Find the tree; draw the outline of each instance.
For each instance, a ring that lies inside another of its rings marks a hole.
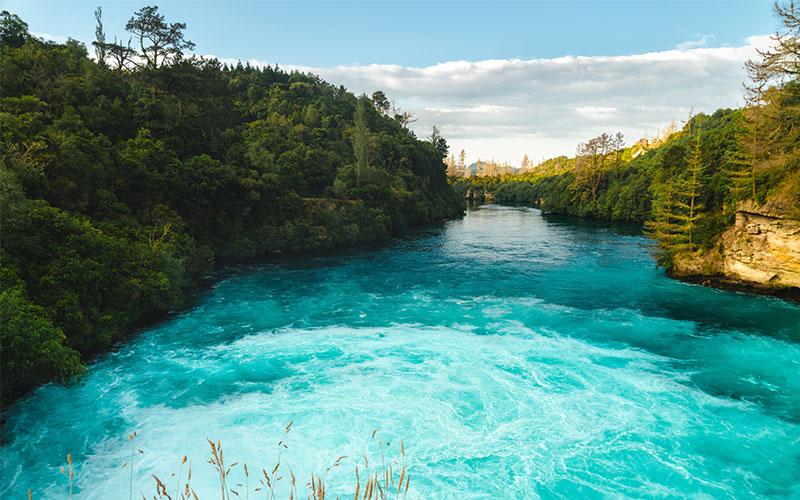
[[[775,11],[783,26],[771,37],[773,42],[770,48],[762,51],[757,49],[760,60],[756,61],[748,61],[745,66],[751,79],[751,85],[747,85],[748,96],[751,100],[758,101],[762,100],[769,87],[773,85],[780,87],[788,81],[794,80],[800,77],[800,6],[795,6],[794,1],[790,1],[787,5],[777,1],[774,5]]]
[[[409,124],[418,121],[418,119],[414,118],[414,115],[408,112],[403,111],[402,113],[396,115],[395,118],[404,128],[407,128]]]
[[[618,172],[621,161],[621,154],[624,147],[624,136],[621,132],[617,132],[614,137],[614,145],[615,153],[616,157],[615,168]],[[673,122],[673,129],[674,127],[674,120]]]
[[[136,52],[130,45],[131,40],[129,39],[126,45],[122,45],[115,37],[114,42],[106,42],[106,38],[102,22],[102,7],[98,6],[94,12],[96,23],[95,35],[96,39],[91,43],[95,48],[95,52],[98,64],[103,66],[107,66],[107,58],[114,62],[112,68],[117,79],[121,79],[124,72],[129,71],[134,63]]]
[[[466,154],[464,149],[463,148],[459,154],[458,160],[457,167],[459,173],[462,178],[465,174],[466,170]]]
[[[442,158],[445,158],[447,155],[449,150],[449,146],[437,127],[434,125],[432,129],[432,132],[428,139],[440,153]]]
[[[18,48],[22,46],[28,40],[29,36],[28,25],[16,15],[5,10],[0,13],[0,45]]]
[[[767,139],[764,126],[764,117],[765,111],[763,107],[750,104],[742,111],[742,129],[738,135],[735,149],[731,152],[730,159],[732,167],[726,170],[731,183],[730,190],[736,199],[749,199],[756,200],[757,185],[756,181],[757,173],[763,166],[767,151]]]
[[[577,150],[576,176],[571,188],[581,193],[581,198],[585,201],[589,198],[594,202],[597,197],[597,193],[601,183],[608,158],[614,151],[614,137],[604,132],[599,136],[578,145]]]
[[[775,159],[792,157],[797,154],[797,148],[800,141],[800,7],[790,0],[788,3],[776,2],[774,8],[782,26],[772,37],[771,47],[765,51],[757,50],[760,60],[746,62],[746,68],[751,80],[751,84],[746,84],[747,96],[750,106],[762,106],[763,124],[766,132],[764,146]]]
[[[665,183],[655,188],[656,192],[651,219],[645,222],[645,234],[656,242],[657,249],[656,256],[657,263],[666,267],[670,266],[674,255],[683,251],[692,251],[696,250],[695,231],[703,207],[699,200],[702,184],[702,176],[705,166],[702,161],[699,129],[695,134],[692,151],[685,160],[686,170],[679,175],[677,180],[671,175]]]
[[[381,114],[387,114],[390,108],[390,103],[384,92],[379,90],[372,94],[372,103],[377,111]]]
[[[704,167],[701,156],[700,139],[700,131],[698,130],[695,137],[694,148],[687,159],[688,173],[690,177],[682,183],[683,189],[681,193],[686,202],[676,201],[676,206],[682,209],[682,213],[676,214],[676,217],[683,222],[683,230],[687,236],[688,240],[689,249],[694,251],[694,232],[703,207],[698,200],[700,193],[702,174]]]
[[[450,179],[454,179],[460,177],[460,172],[457,165],[454,155],[451,155],[445,159],[446,170],[446,174]]]
[[[114,42],[105,44],[104,51],[107,58],[114,62],[112,68],[117,79],[122,79],[123,74],[133,69],[134,65],[134,59],[137,54],[130,44],[131,40],[129,39],[126,46],[119,43],[115,37]]]
[[[526,171],[532,167],[532,163],[527,154],[525,156],[524,154],[520,167],[520,171]]]
[[[0,293],[0,309],[3,313],[0,317],[0,358],[2,364],[3,382],[0,395],[5,403],[39,384],[54,380],[63,383],[68,383],[80,378],[87,370],[81,365],[79,353],[67,346],[65,334],[49,320],[42,308],[34,304],[25,296],[24,285],[17,277],[10,284],[8,279],[4,279],[4,288]],[[8,274],[8,269],[3,269],[3,274]]]
[[[670,266],[675,252],[684,247],[687,241],[682,225],[676,216],[678,210],[674,183],[671,179],[666,183],[658,186],[653,204],[652,218],[644,222],[645,235],[654,240],[656,248],[655,257],[658,265],[666,267]]]
[[[355,125],[353,139],[353,145],[355,160],[356,160],[355,167],[356,186],[360,187],[361,179],[366,171],[368,166],[369,146],[370,139],[367,121],[367,107],[369,106],[367,96],[362,96],[357,102],[354,121]]]
[[[95,41],[91,44],[95,47],[95,51],[98,64],[105,65],[106,45],[106,39],[102,22],[102,7],[98,6],[94,12],[95,20],[96,18]]]
[[[173,62],[182,58],[184,49],[191,50],[196,46],[191,41],[185,40],[183,32],[186,28],[186,23],[166,23],[163,15],[159,14],[157,6],[147,6],[134,13],[127,23],[125,29],[138,38],[141,54],[145,59],[147,67],[155,68]]]

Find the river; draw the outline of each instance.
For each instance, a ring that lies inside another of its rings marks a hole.
[[[399,459],[402,438],[410,481],[408,498],[566,498],[800,498],[800,307],[778,299],[721,291],[670,280],[655,265],[638,227],[543,215],[539,210],[488,205],[469,211],[465,217],[381,246],[223,269],[210,289],[198,294],[190,305],[94,361],[84,384],[72,387],[44,386],[6,412],[0,466],[0,498],[19,498],[69,498],[69,479],[59,471],[70,453],[73,461],[75,499],[129,499],[132,443],[134,450],[133,498],[153,498],[156,474],[173,497],[182,456],[192,460],[192,486],[202,500],[221,497],[206,438],[221,442],[227,464],[238,460],[230,483],[249,483],[253,499],[257,472],[276,464],[279,440],[285,440],[282,456],[304,486],[310,472],[324,473],[339,456],[348,456],[327,473],[328,497],[353,497],[354,467],[368,459],[372,468],[381,462],[380,439],[386,462]],[[288,477],[277,488],[285,494]]]

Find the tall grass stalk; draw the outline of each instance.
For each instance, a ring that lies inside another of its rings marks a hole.
[[[62,466],[60,470],[63,475],[68,475],[69,479],[69,488],[70,500],[72,500],[73,496],[73,479],[74,475],[71,456],[69,453],[67,457],[69,471],[68,474]],[[30,490],[29,495],[30,497]]]
[[[378,444],[381,451],[381,463],[380,470],[371,470],[366,453],[362,454],[363,468],[357,463],[354,468],[355,482],[354,500],[385,500],[391,496],[398,500],[401,496],[405,500],[409,491],[410,478],[405,461],[405,451],[404,442],[400,440],[400,464],[395,459],[387,464],[384,448],[391,444],[379,439]],[[286,426],[284,438],[278,442],[278,458],[270,473],[262,469],[263,478],[259,478],[259,484],[253,492],[261,492],[267,500],[275,500],[275,486],[284,476],[281,470],[284,466],[292,480],[289,489],[289,500],[301,500],[297,488],[297,479],[289,464],[282,464],[283,451],[289,448],[285,441],[292,426],[292,421]],[[152,473],[156,491],[152,498],[156,500],[200,500],[194,489],[190,487],[192,476],[192,461],[184,455],[179,465],[174,499],[168,494],[166,484]],[[231,474],[239,462],[226,466],[221,442],[207,439],[211,449],[211,457],[206,461],[216,469],[220,490],[220,500],[231,500],[231,492],[238,498],[242,497],[238,491],[230,487]],[[309,500],[325,500],[329,489],[326,479],[329,471],[342,465],[347,456],[340,456],[320,475],[312,472],[307,484]],[[131,472],[129,478],[129,496],[131,500],[134,482],[133,467],[136,453],[145,453],[135,447],[136,431],[127,437],[131,442],[131,461],[123,464],[122,468],[129,466]],[[71,455],[67,455],[69,471],[62,467],[61,472],[69,477],[70,499],[73,499],[73,482],[74,474]],[[234,482],[237,488],[245,487],[244,498],[249,500],[249,468],[243,463],[244,484]],[[186,482],[181,491],[182,469],[188,460],[188,472]],[[373,442],[378,431],[374,430],[369,440]],[[395,479],[396,471],[393,464],[399,467],[399,476]],[[29,500],[33,500],[32,491],[28,490]]]

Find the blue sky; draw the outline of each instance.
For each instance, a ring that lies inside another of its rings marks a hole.
[[[461,2],[447,1],[217,1],[153,1],[168,20],[188,23],[187,36],[197,44],[197,51],[226,58],[257,59],[302,66],[329,66],[343,64],[394,64],[410,66],[425,66],[452,60],[477,60],[503,58],[551,58],[565,55],[612,56],[665,50],[704,36],[715,46],[739,46],[751,35],[772,33],[775,23],[768,0],[657,1],[653,0],[595,1],[554,0]],[[3,8],[21,16],[34,32],[90,42],[94,37],[94,7],[103,5],[106,32],[124,37],[124,24],[135,10],[150,3],[141,1],[63,0],[2,0]]]
[[[168,21],[186,22],[186,37],[195,42],[197,54],[213,55],[227,61],[244,60],[312,71],[357,93],[381,89],[421,119],[415,125],[420,136],[436,122],[455,149],[466,149],[470,158],[494,156],[518,164],[522,151],[536,159],[557,154],[572,154],[576,143],[611,128],[624,130],[630,142],[674,119],[683,119],[690,108],[711,112],[717,107],[740,106],[741,85],[746,76],[740,66],[776,27],[770,0],[647,0],[591,1],[553,0],[461,2],[449,1],[217,1],[155,1]],[[0,6],[24,18],[33,33],[62,40],[67,36],[90,43],[94,36],[94,7],[102,4],[107,35],[125,37],[124,24],[135,10],[148,3],[125,1],[1,0]],[[628,67],[642,76],[641,84],[627,85],[625,93],[597,92],[596,78],[628,78]],[[678,85],[690,86],[685,95],[662,99]],[[554,124],[564,112],[572,113],[579,122]],[[568,95],[556,90],[572,84],[575,91]],[[652,54],[655,64],[633,57]],[[632,112],[646,108],[647,119]],[[463,82],[443,89],[441,82]],[[658,54],[672,54],[670,63]],[[586,80],[582,90],[575,79]]]

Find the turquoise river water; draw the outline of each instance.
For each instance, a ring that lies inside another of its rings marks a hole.
[[[245,483],[241,462],[249,464],[252,499],[256,472],[275,464],[285,425],[294,422],[281,458],[304,484],[311,471],[324,472],[338,456],[348,456],[327,473],[328,497],[353,498],[355,465],[369,458],[371,468],[382,460],[377,441],[387,442],[384,460],[399,459],[402,438],[411,480],[407,498],[443,499],[502,498],[582,499],[603,498],[800,499],[800,307],[777,299],[720,291],[670,280],[654,264],[638,227],[546,216],[533,209],[484,206],[438,228],[427,228],[384,246],[230,268],[220,272],[212,288],[197,295],[192,304],[94,361],[84,385],[69,387],[44,386],[6,412],[0,463],[0,499],[46,498],[69,498],[69,481],[59,470],[71,453],[75,469],[75,499],[129,499],[131,432],[136,431],[132,497],[155,495],[154,473],[162,479],[173,499],[180,461],[185,454],[193,461],[192,485],[201,499],[221,498],[206,438],[221,441],[227,463],[238,461],[230,483]],[[286,478],[279,482],[279,499],[286,493]]]

